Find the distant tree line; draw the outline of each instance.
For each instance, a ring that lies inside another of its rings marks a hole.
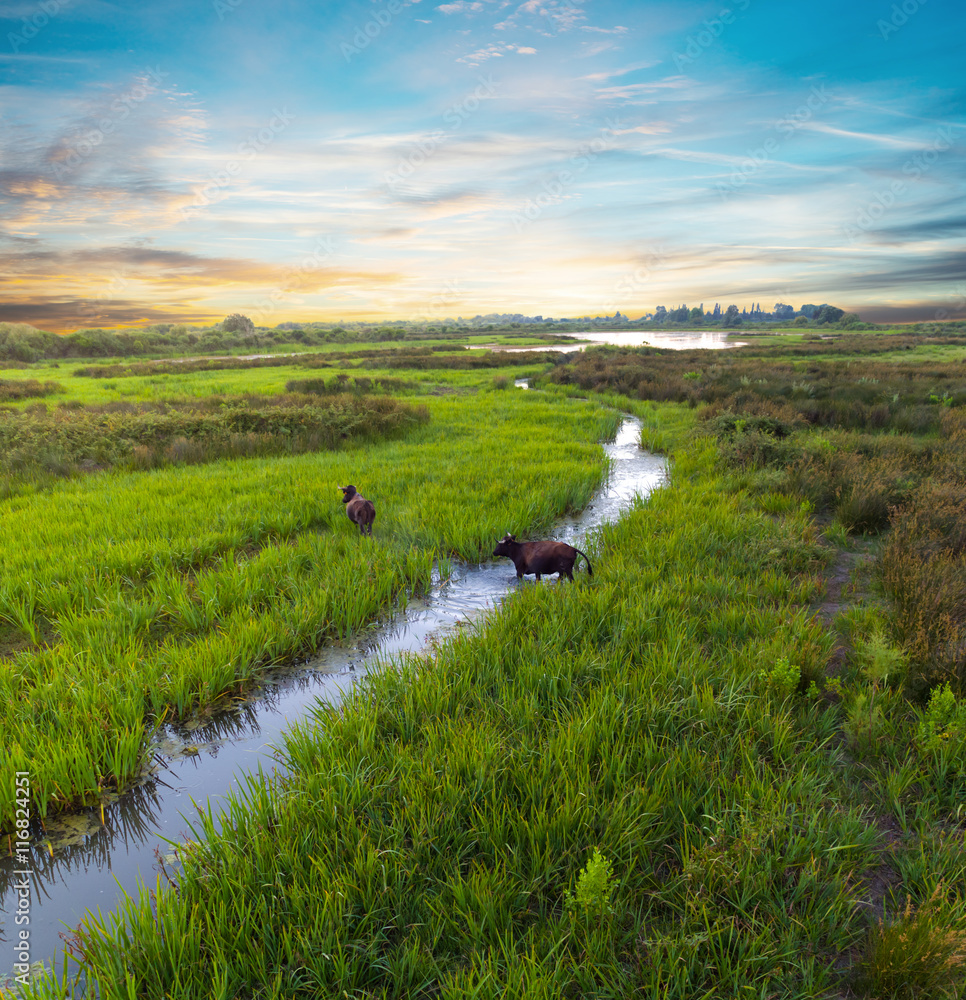
[[[329,328],[315,326],[303,328],[294,324],[286,324],[275,329],[255,328],[250,319],[238,315],[227,318],[224,323],[204,328],[193,328],[180,324],[161,323],[138,328],[112,330],[100,328],[81,329],[69,334],[55,334],[20,323],[0,323],[0,361],[26,363],[75,359],[151,356],[181,356],[194,353],[202,354],[223,353],[235,350],[267,351],[282,344],[302,344],[306,346],[414,339],[420,333],[388,327],[350,330],[340,326]],[[443,336],[438,329],[420,334],[435,337]]]
[[[759,303],[753,304],[752,309],[740,309],[732,303],[723,310],[720,304],[716,302],[711,312],[705,312],[702,305],[689,309],[686,304],[670,309],[659,305],[653,314],[644,318],[648,321],[658,324],[684,324],[710,326],[719,325],[726,328],[735,327],[748,323],[770,323],[794,321],[800,326],[837,324],[842,327],[852,329],[862,323],[858,315],[829,304],[805,304],[797,311],[793,306],[777,302],[772,311],[763,311]]]
[[[617,311],[613,316],[551,318],[518,314],[490,314],[439,321],[411,320],[372,323],[359,321],[334,325],[317,322],[282,322],[274,328],[256,327],[250,318],[234,313],[218,324],[203,327],[174,323],[160,323],[125,329],[87,328],[68,334],[54,334],[23,323],[0,322],[0,362],[18,364],[75,359],[149,357],[224,354],[236,351],[269,352],[285,345],[289,347],[429,340],[457,341],[471,331],[521,337],[562,335],[589,330],[646,329],[687,325],[691,326],[732,328],[754,323],[790,323],[794,326],[835,326],[847,330],[876,329],[874,324],[863,323],[857,315],[828,304],[805,304],[798,310],[779,302],[770,313],[763,311],[757,303],[749,311],[730,304],[723,310],[717,302],[711,311],[685,305],[669,309],[663,306],[635,321]]]

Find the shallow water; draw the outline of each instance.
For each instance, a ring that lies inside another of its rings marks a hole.
[[[50,961],[61,949],[61,936],[79,923],[87,910],[114,911],[125,892],[136,894],[139,883],[153,886],[158,876],[158,857],[171,854],[171,844],[193,836],[188,822],[202,805],[216,813],[228,794],[260,769],[270,772],[276,765],[274,748],[281,745],[286,727],[306,716],[318,697],[336,703],[357,678],[378,661],[406,652],[415,652],[474,619],[519,586],[512,563],[503,559],[476,564],[453,563],[450,577],[436,580],[427,596],[409,599],[406,607],[350,644],[329,646],[308,662],[269,674],[260,688],[207,723],[165,727],[160,733],[156,769],[141,785],[105,804],[102,822],[101,809],[84,810],[48,826],[49,839],[31,844],[30,961]],[[616,520],[638,495],[646,496],[666,479],[665,459],[640,450],[640,422],[628,417],[620,427],[614,442],[604,446],[611,461],[610,478],[582,513],[562,519],[552,537],[580,545],[596,527]],[[16,962],[12,943],[20,928],[14,924],[16,869],[12,857],[0,859],[0,984]],[[555,578],[539,585],[558,586]]]
[[[471,345],[469,349],[485,349],[502,352],[553,351],[565,352],[582,351],[592,344],[603,344],[625,347],[649,346],[659,348],[678,350],[690,350],[697,349],[712,350],[746,346],[748,342],[729,339],[733,334],[704,331],[678,331],[673,333],[621,331],[609,332],[577,332],[566,335],[574,338],[573,344],[535,345],[524,347],[494,345]]]

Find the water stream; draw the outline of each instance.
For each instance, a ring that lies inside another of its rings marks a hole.
[[[48,826],[48,836],[31,844],[30,961],[48,963],[62,951],[61,935],[78,925],[87,910],[114,911],[125,892],[136,895],[139,883],[153,886],[158,876],[157,857],[172,851],[167,841],[179,842],[190,834],[189,821],[197,813],[196,804],[218,813],[220,803],[251,773],[276,767],[275,748],[281,746],[287,726],[305,716],[318,697],[336,703],[359,676],[379,661],[401,653],[421,651],[431,637],[441,638],[493,607],[518,585],[512,563],[503,559],[476,564],[453,563],[451,576],[436,580],[427,596],[410,599],[404,608],[351,644],[331,644],[309,662],[269,673],[257,690],[208,722],[169,726],[161,730],[155,767],[140,785],[106,803],[103,812],[98,808],[59,818]],[[665,459],[640,450],[640,421],[627,417],[606,450],[611,462],[611,476],[582,513],[561,520],[551,537],[580,545],[592,529],[617,519],[637,495],[645,496],[665,480]],[[0,861],[0,986],[17,961],[14,954],[17,870],[23,868],[6,855]],[[557,586],[556,577],[539,585]]]

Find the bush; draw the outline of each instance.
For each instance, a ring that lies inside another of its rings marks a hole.
[[[249,318],[240,314],[230,314],[221,324],[223,330],[230,333],[234,332],[249,336],[254,334],[255,330],[253,321]]]
[[[960,997],[966,969],[966,933],[950,926],[940,883],[929,898],[916,909],[908,899],[903,913],[891,922],[882,921],[871,931],[868,944],[868,956],[863,971],[861,985],[870,997],[900,1000],[918,998],[934,1000],[945,997],[951,1000]]]
[[[86,407],[73,401],[50,412],[15,413],[0,422],[0,472],[9,475],[8,490],[14,488],[14,481],[70,475],[96,468],[116,466],[144,469],[166,464],[197,463],[235,457],[336,449],[349,439],[382,438],[429,420],[428,409],[381,395],[370,396],[342,393],[322,400],[312,395],[282,395],[275,397],[220,397],[133,405],[125,402]]]

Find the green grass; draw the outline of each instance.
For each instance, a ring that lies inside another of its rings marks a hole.
[[[38,363],[22,370],[0,369],[0,381],[21,382],[58,383],[63,391],[43,398],[49,407],[55,407],[62,403],[100,404],[122,402],[157,401],[181,398],[204,398],[220,394],[271,395],[284,392],[287,381],[324,376],[328,381],[341,372],[353,377],[384,378],[404,378],[425,388],[454,389],[476,389],[480,384],[479,373],[470,371],[441,372],[437,370],[413,370],[381,367],[377,364],[361,369],[349,359],[333,361],[331,366],[322,369],[303,363],[325,353],[321,348],[283,365],[177,373],[163,373],[112,378],[98,378],[74,375],[76,371],[91,368],[88,362],[63,361],[56,364]],[[546,367],[542,362],[528,365],[509,365],[488,370],[488,377],[503,373],[511,379],[534,377]],[[3,403],[9,409],[22,410],[38,401],[30,398]],[[341,352],[346,352],[345,345],[333,345]]]
[[[306,654],[327,640],[345,638],[409,593],[428,587],[434,560],[452,555],[473,560],[488,552],[505,531],[543,531],[563,512],[584,507],[607,469],[598,441],[612,435],[618,417],[589,405],[519,393],[487,393],[474,398],[429,400],[432,421],[403,440],[342,451],[167,468],[141,473],[110,473],[73,480],[45,493],[9,499],[0,509],[0,634],[9,656],[0,661],[0,734],[14,769],[30,769],[37,813],[96,800],[102,787],[123,785],[141,772],[147,729],[165,711],[189,713],[252,681],[264,667]],[[374,541],[361,539],[345,516],[337,486],[352,481],[378,506]],[[12,820],[13,788],[0,787],[0,824]]]
[[[862,809],[837,802],[835,710],[763,682],[762,671],[787,655],[807,677],[819,675],[829,653],[829,638],[801,605],[816,589],[812,576],[783,571],[783,557],[803,539],[804,519],[784,527],[742,495],[722,490],[713,447],[700,443],[677,457],[672,485],[599,534],[592,585],[524,587],[474,630],[370,678],[339,710],[322,709],[287,738],[287,775],[274,784],[259,776],[232,804],[222,834],[204,817],[173,889],[131,900],[117,919],[90,918],[73,945],[103,997],[302,996],[430,997],[826,996],[844,982],[835,962],[866,935],[862,873],[875,867],[880,836]],[[606,909],[567,906],[596,850],[611,867]],[[38,986],[29,996],[55,995]]]
[[[962,635],[962,503],[955,484],[966,433],[960,405],[929,400],[959,381],[958,369],[904,364],[887,371],[888,338],[848,336],[809,372],[820,345],[779,343],[770,357],[613,352],[550,369],[546,394],[488,391],[525,371],[384,371],[429,390],[432,421],[402,440],[325,455],[239,462],[66,484],[54,492],[5,502],[15,533],[71,515],[99,537],[87,553],[70,532],[17,569],[0,643],[20,647],[8,680],[28,678],[43,712],[7,731],[51,731],[50,747],[69,745],[60,724],[84,734],[55,764],[88,793],[115,756],[138,755],[145,726],[167,705],[186,712],[302,645],[347,633],[425,578],[427,554],[477,556],[506,530],[542,532],[561,509],[583,507],[601,473],[594,441],[612,431],[616,418],[595,409],[601,401],[641,415],[646,445],[673,455],[670,484],[589,541],[596,575],[575,585],[524,586],[476,627],[373,675],[337,710],[321,708],[287,738],[285,778],[251,777],[217,835],[212,814],[202,817],[171,879],[109,918],[90,915],[71,946],[103,999],[204,997],[748,997],[961,996],[964,984],[966,740],[954,656]],[[327,480],[352,481],[378,502],[375,546],[356,537],[337,504],[316,501]],[[882,561],[855,571],[841,599],[855,602],[826,627],[814,612],[830,562],[862,552]],[[347,585],[325,573],[365,574],[375,548],[383,555],[347,619],[322,609],[317,591]],[[129,558],[136,573],[56,573],[79,562]],[[110,712],[125,682],[143,700],[132,721]],[[176,514],[129,501],[174,489]],[[60,997],[68,987],[48,979],[26,990],[29,997]],[[881,497],[905,502],[891,533]],[[56,660],[66,643],[102,656]],[[854,531],[861,522],[885,534],[879,546]],[[924,691],[929,668],[954,685]],[[849,364],[865,343],[861,377]],[[112,702],[97,701],[109,676]],[[687,406],[660,401],[680,391]],[[702,425],[717,438],[689,438]]]

